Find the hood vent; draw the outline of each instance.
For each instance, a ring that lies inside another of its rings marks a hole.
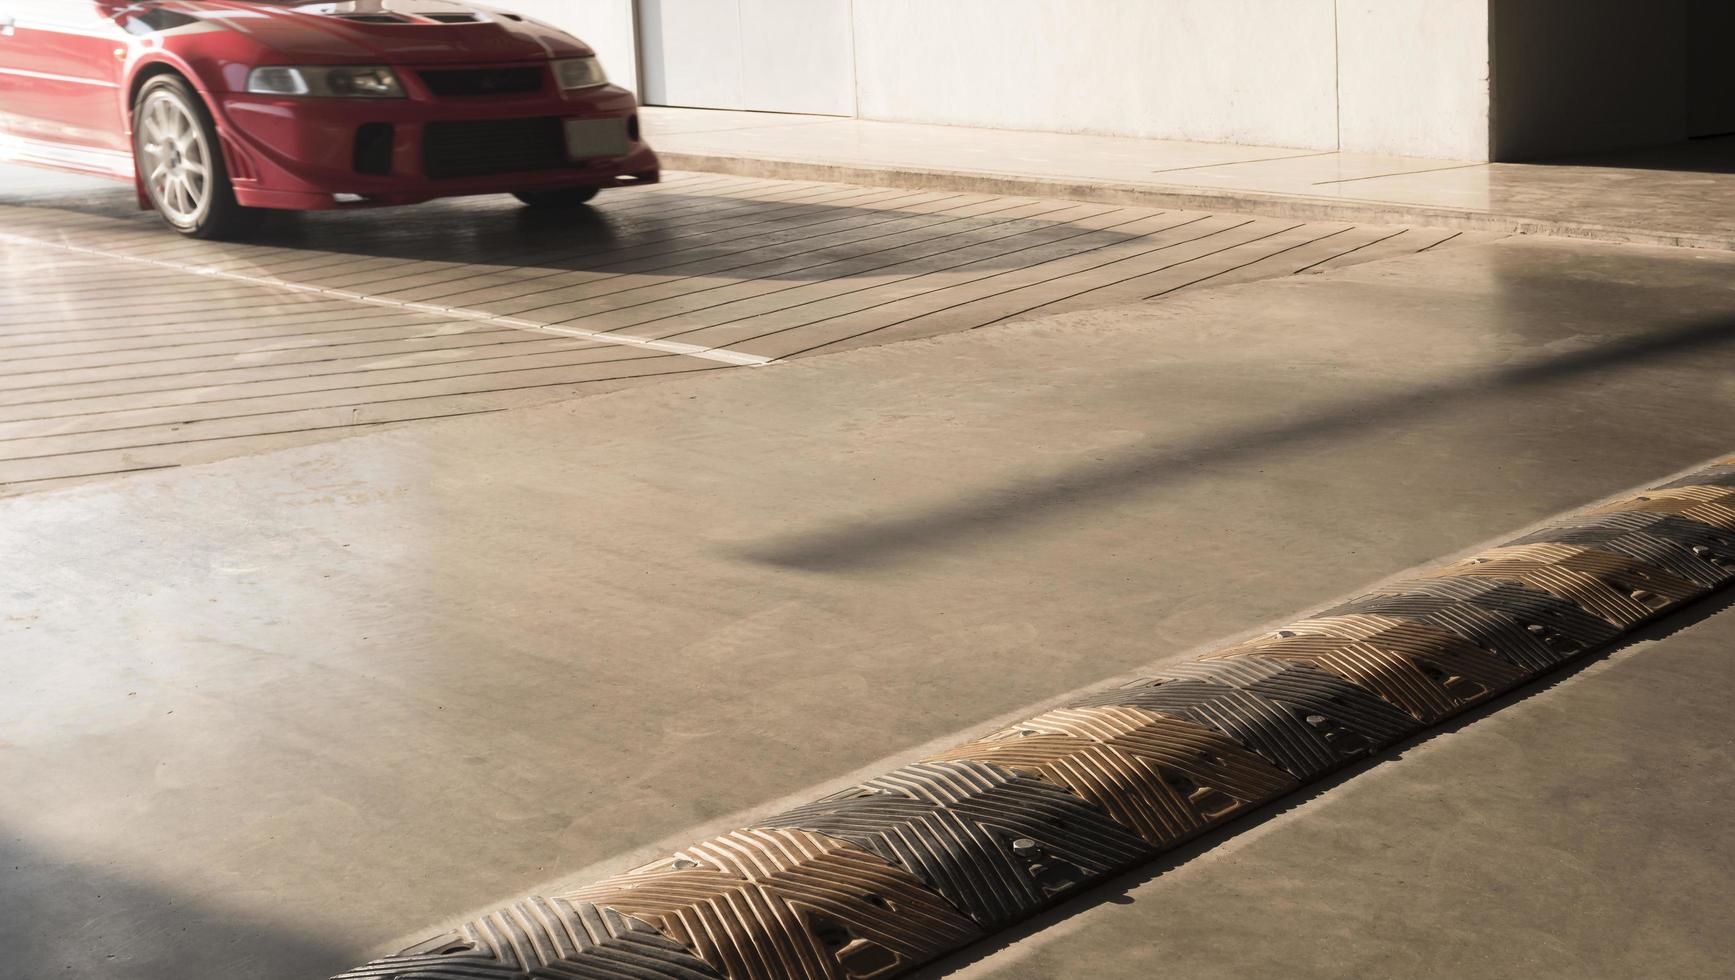
[[[466,12],[407,14],[383,12],[379,13],[334,13],[330,15],[337,18],[354,22],[376,24],[470,24],[487,22],[488,18],[474,13]],[[513,16],[513,20],[522,20]]]

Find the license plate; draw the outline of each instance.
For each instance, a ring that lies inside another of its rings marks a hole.
[[[629,150],[626,118],[617,118],[603,119],[567,119],[564,122],[568,156],[575,160],[625,156]]]

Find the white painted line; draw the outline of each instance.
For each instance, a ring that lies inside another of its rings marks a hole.
[[[298,292],[319,294],[346,301],[403,311],[424,313],[623,346],[634,347],[740,366],[761,366],[775,362],[774,358],[731,350],[547,323],[460,307],[444,307],[432,304],[407,302],[264,276],[259,276],[182,263],[133,256],[126,253],[50,241],[0,231],[0,242],[38,246],[72,253],[161,268],[182,273]]]

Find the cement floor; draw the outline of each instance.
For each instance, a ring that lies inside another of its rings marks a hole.
[[[1012,131],[785,114],[651,107],[644,110],[647,128],[659,149],[682,167],[772,176],[888,181],[906,174],[924,187],[1021,193],[1166,206],[1211,207],[1287,217],[1397,222],[1504,232],[1518,231],[1646,243],[1735,249],[1735,136],[1549,161],[1493,163],[1274,147]]]
[[[709,376],[0,501],[5,684],[0,694],[1,934],[11,976],[161,980],[317,977],[434,930],[436,923],[562,880],[592,877],[959,738],[1077,689],[1356,591],[1369,583],[1735,447],[1735,255],[1512,239],[1344,269]],[[1657,691],[1627,701],[1606,692],[1564,725],[1554,793],[1614,794],[1611,808],[1527,805],[1519,789],[1439,803],[1450,822],[1414,828],[1437,872],[1415,909],[1500,905],[1404,941],[1440,944],[1429,963],[1463,953],[1466,923],[1526,915],[1564,845],[1598,835],[1653,847],[1666,863],[1620,882],[1620,903],[1667,910],[1686,967],[1735,954],[1723,878],[1683,862],[1719,840],[1703,826],[1733,802],[1728,782],[1703,777],[1726,749],[1681,734],[1725,723],[1723,702]],[[1528,747],[1501,732],[1540,732],[1541,697],[1383,768],[1368,791],[1351,782],[1247,837],[1193,917],[1252,891],[1284,910],[1293,946],[1331,964],[1309,928],[1329,919],[1331,897],[1285,877],[1261,884],[1262,844],[1284,827],[1332,847],[1346,908],[1391,917],[1394,857],[1356,829],[1429,814],[1410,787],[1459,785]],[[1163,876],[1160,902],[1094,909],[1078,920],[1103,940],[1090,952],[1049,944],[980,965],[1016,976],[1140,976],[1177,948],[1207,976],[1256,952],[1137,939],[1148,910],[1191,899]],[[1459,959],[1460,976],[1489,976],[1532,951],[1538,934],[1516,927],[1479,936],[1491,959]],[[1510,891],[1492,893],[1456,849],[1491,848],[1513,872]],[[1681,816],[1647,819],[1617,748],[1655,737],[1666,745],[1634,752],[1649,799]],[[1587,870],[1570,943],[1614,913]],[[1383,933],[1353,963],[1381,965],[1397,955]],[[1337,930],[1351,947],[1368,931],[1346,917]],[[1607,946],[1574,946],[1583,964]]]

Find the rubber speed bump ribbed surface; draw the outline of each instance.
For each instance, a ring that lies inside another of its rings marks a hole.
[[[1376,590],[1325,612],[1114,689],[1090,695],[881,777],[569,894],[531,898],[333,980],[794,980],[856,980],[892,976],[972,942],[1058,900],[1602,645],[1735,579],[1735,458],[1657,489],[1560,519],[1511,543]]]

